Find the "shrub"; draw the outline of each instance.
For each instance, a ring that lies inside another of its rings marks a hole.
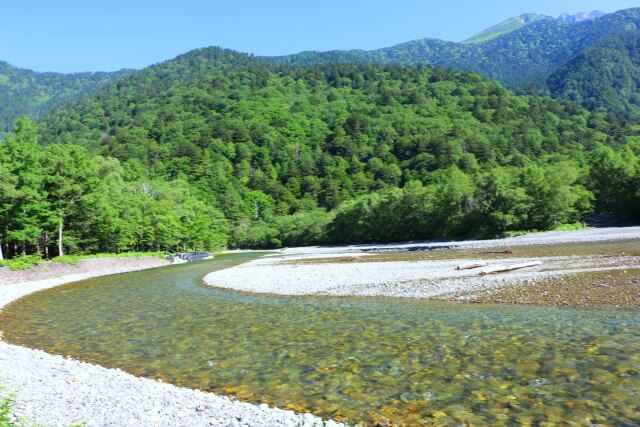
[[[0,261],[0,267],[8,267],[12,270],[22,270],[30,268],[39,264],[42,262],[40,255],[35,254],[33,255],[21,256],[13,258],[8,260],[4,260]]]

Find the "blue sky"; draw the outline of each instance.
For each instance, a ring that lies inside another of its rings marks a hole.
[[[374,49],[424,37],[459,41],[503,20],[528,12],[557,16],[564,12],[573,13],[597,9],[609,12],[631,7],[640,7],[640,0],[397,0],[391,1],[369,0],[232,0],[224,1],[186,0],[178,1],[156,0],[6,0],[2,6],[4,18],[0,30],[0,59],[19,67],[42,71],[74,72],[83,71],[109,71],[124,68],[141,68],[176,56],[199,47],[220,46],[258,55],[278,55],[310,50],[351,49]]]

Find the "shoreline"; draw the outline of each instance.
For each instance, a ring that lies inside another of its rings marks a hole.
[[[205,284],[243,291],[284,295],[389,296],[472,302],[493,302],[504,290],[508,293],[520,288],[531,289],[531,285],[545,278],[569,277],[586,272],[640,269],[640,253],[626,256],[569,256],[565,254],[546,257],[543,265],[507,275],[477,276],[477,272],[457,271],[454,267],[469,258],[443,257],[439,259],[401,259],[408,256],[439,254],[475,249],[513,247],[519,253],[534,245],[589,244],[596,242],[629,241],[640,249],[640,226],[621,229],[595,229],[572,232],[550,232],[486,241],[442,242],[418,242],[383,245],[356,245],[333,247],[290,248],[277,251],[236,267],[210,273],[204,277]],[[3,342],[0,338],[0,381],[8,390],[17,392],[13,412],[15,419],[27,418],[32,423],[66,427],[72,423],[87,422],[86,426],[99,425],[171,425],[334,426],[343,425],[331,420],[323,420],[310,414],[296,414],[292,411],[237,401],[226,397],[134,376],[117,369],[110,369]],[[7,304],[31,293],[67,283],[108,274],[116,274],[159,266],[109,266],[109,259],[101,259],[104,269],[27,282],[0,285],[0,310]],[[509,263],[532,261],[537,257],[515,255],[507,258]],[[506,262],[505,256],[496,256],[487,263],[492,265]],[[509,295],[504,302],[519,303],[519,296]],[[380,261],[384,256],[401,257],[397,260]],[[156,258],[156,263],[170,264]],[[472,254],[498,253],[487,251]],[[119,257],[118,261],[133,259]]]
[[[485,303],[534,304],[585,307],[640,307],[640,227],[589,229],[565,232],[544,232],[503,239],[454,242],[423,242],[377,245],[354,245],[331,247],[288,248],[275,255],[268,255],[233,268],[209,273],[203,279],[208,286],[246,292],[296,296],[380,296]],[[503,265],[513,265],[538,261],[542,264],[502,274],[479,275],[481,269]],[[465,270],[455,269],[461,264],[479,261],[487,265],[482,268]],[[614,255],[606,253],[607,246],[616,242],[621,242],[622,248]],[[508,253],[497,251],[473,251],[474,249],[509,248]],[[599,253],[590,254],[589,250],[599,249]],[[588,287],[582,286],[581,281],[590,283]],[[589,293],[582,298],[581,291]],[[563,296],[557,298],[553,291]],[[571,249],[581,253],[572,254]]]
[[[84,422],[86,426],[129,425],[149,426],[170,425],[211,426],[281,426],[292,427],[317,426],[338,427],[344,425],[331,420],[324,420],[311,414],[300,414],[262,404],[258,405],[239,401],[212,393],[181,387],[142,377],[137,377],[117,369],[112,369],[4,342],[0,337],[0,383],[8,393],[16,393],[11,415],[15,421],[24,421],[49,427],[67,427],[71,424]],[[32,293],[64,284],[101,276],[136,271],[171,264],[155,258],[162,265],[152,262],[144,265],[114,267],[107,271],[111,260],[120,261],[133,258],[100,258],[105,269],[28,282],[0,284],[0,310],[9,303]]]

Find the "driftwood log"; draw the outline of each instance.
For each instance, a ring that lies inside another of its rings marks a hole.
[[[472,263],[462,264],[456,267],[456,270],[466,270],[478,268],[486,266],[490,264],[486,262],[475,262],[477,263]]]
[[[536,266],[543,264],[541,261],[534,261],[532,262],[524,263],[520,264],[506,265],[496,266],[489,268],[480,271],[480,275],[484,275],[500,273],[507,272],[524,268]]]
[[[503,250],[497,251],[487,251],[475,252],[475,254],[513,254],[514,252],[512,248],[508,248]]]

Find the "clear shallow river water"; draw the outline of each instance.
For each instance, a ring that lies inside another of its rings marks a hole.
[[[245,261],[255,255],[225,255],[214,260],[88,280],[36,293],[13,303],[0,313],[0,326],[7,341],[154,378],[180,385],[236,396],[244,400],[287,408],[365,425],[546,425],[637,425],[640,420],[640,312],[636,310],[596,310],[486,305],[444,304],[413,300],[258,296],[219,290],[200,285],[203,274]]]

